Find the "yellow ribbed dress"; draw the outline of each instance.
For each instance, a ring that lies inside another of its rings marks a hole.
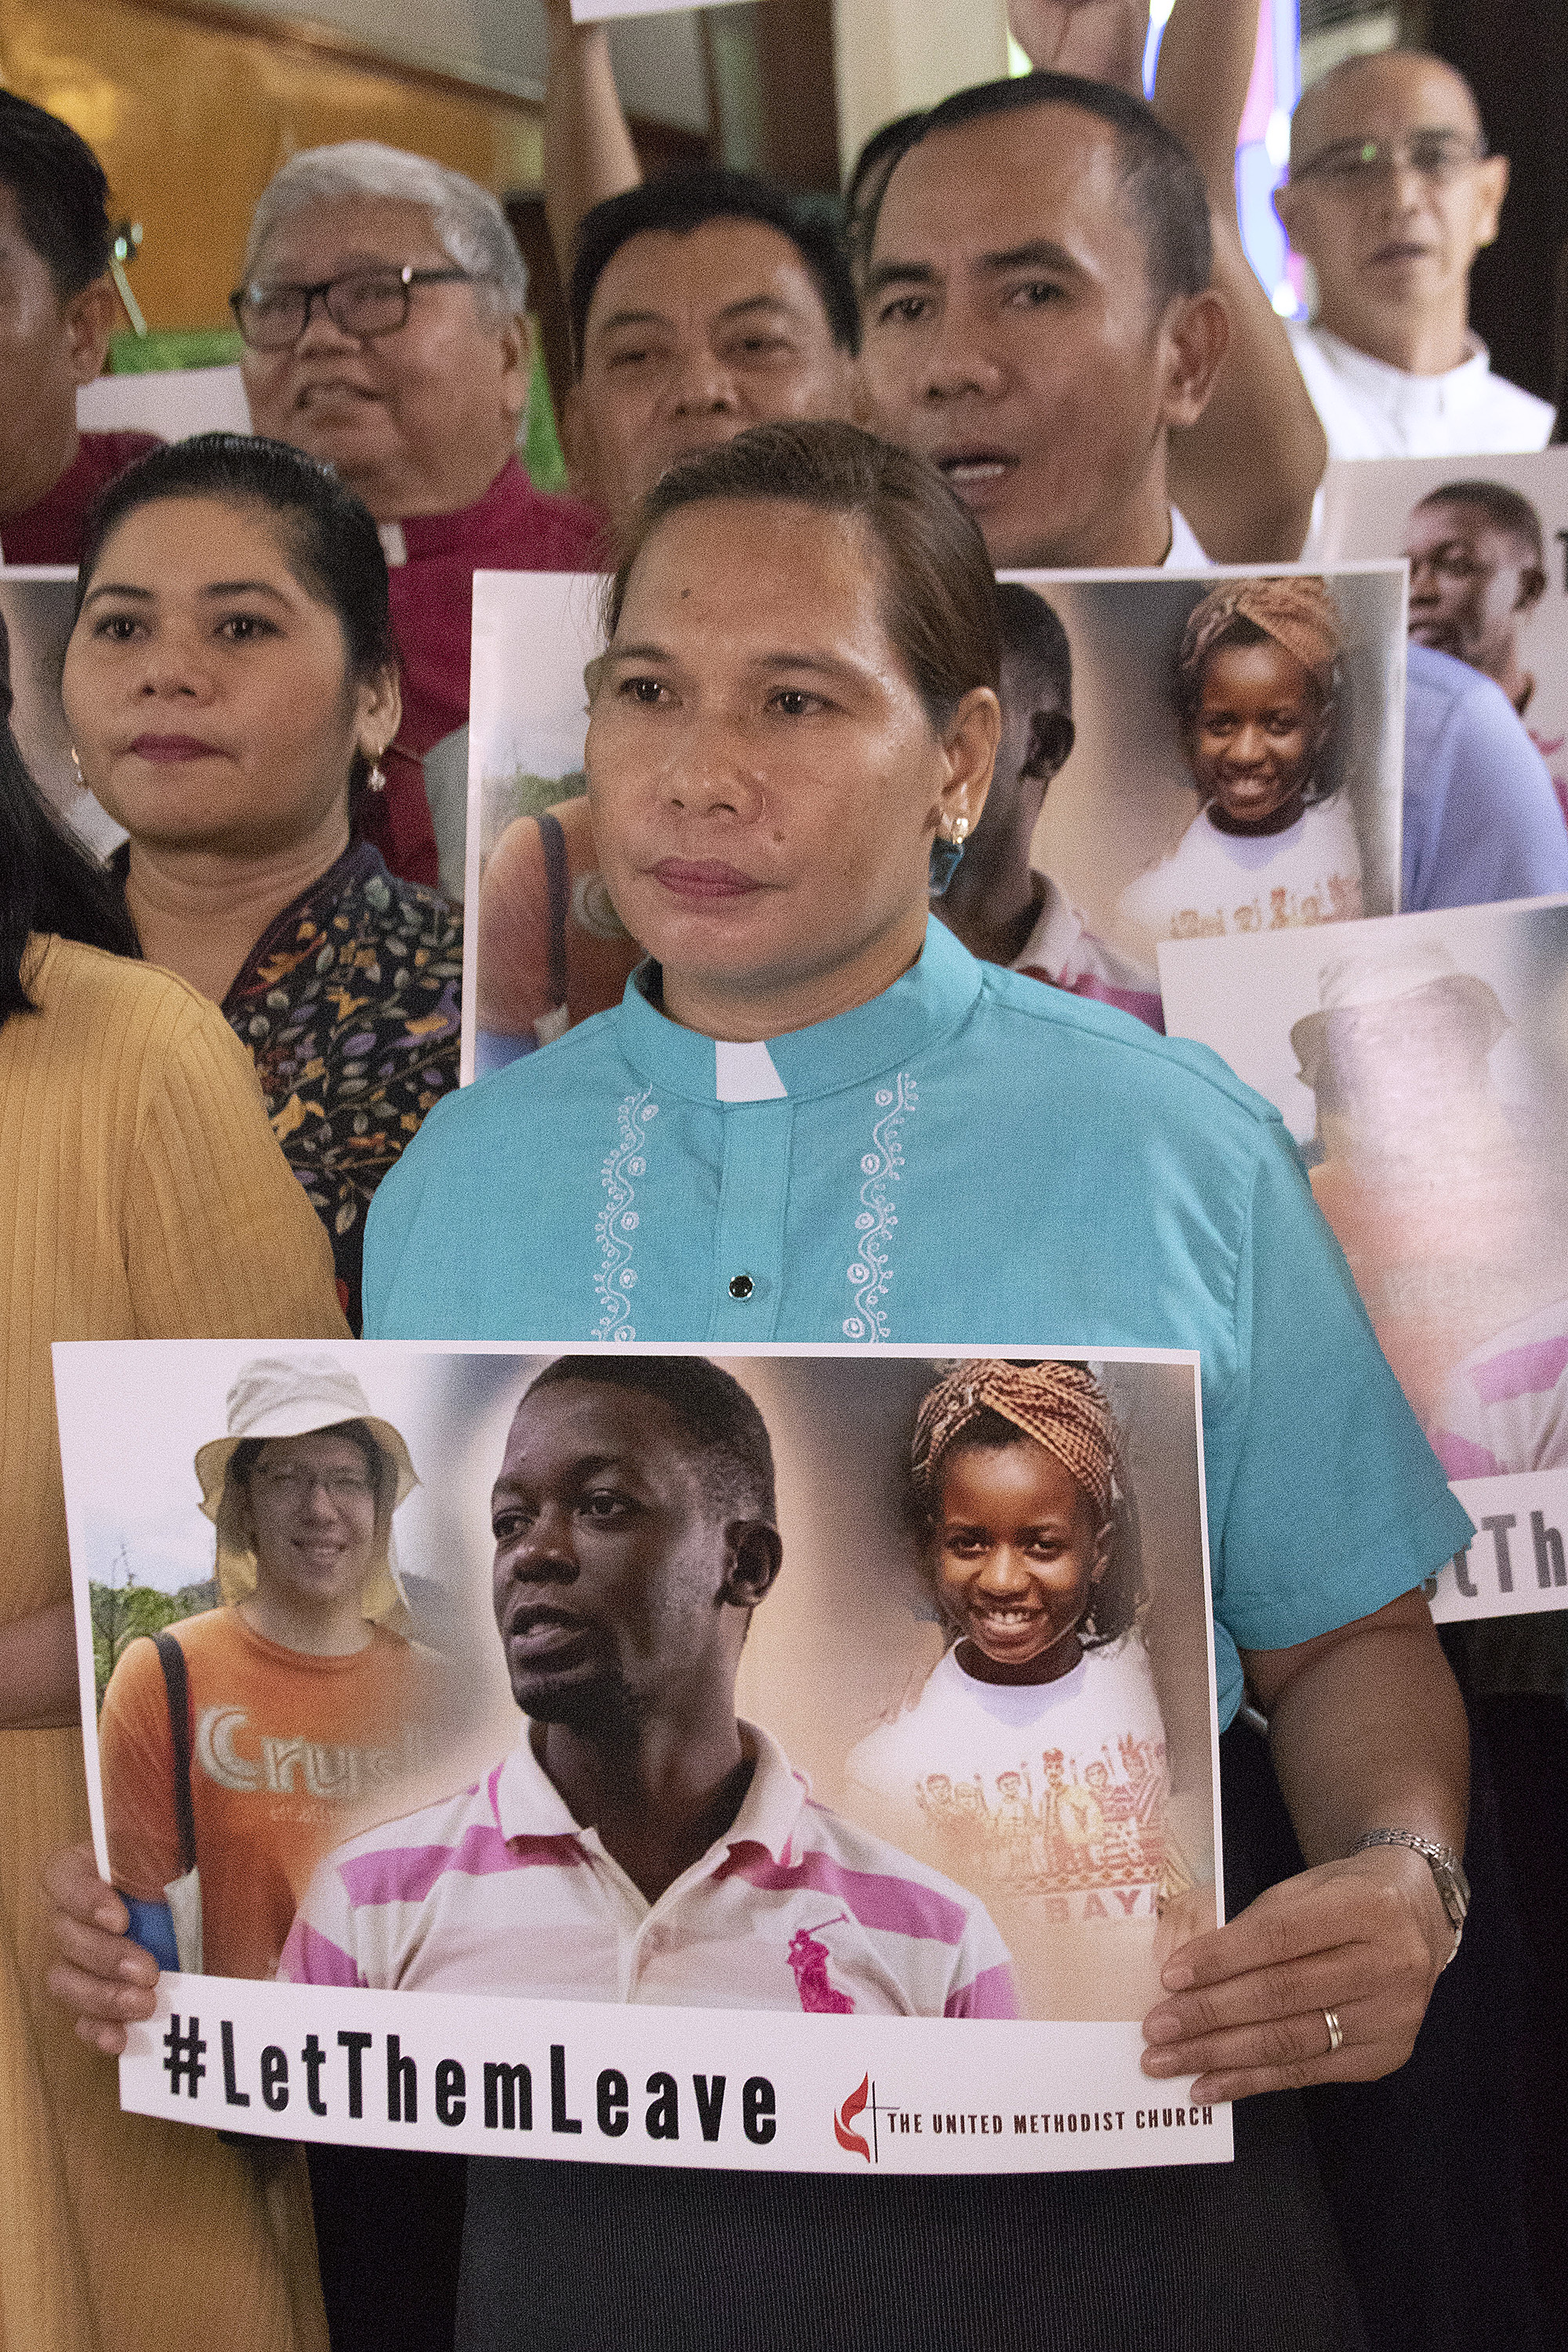
[[[54,939],[36,941],[24,974],[38,1010],[0,1026],[0,1275],[5,1284],[0,1389],[0,1626],[70,1596],[49,1355],[51,1339],[238,1336],[345,1338],[326,1237],[271,1137],[249,1061],[217,1010],[171,974]],[[247,2158],[207,2132],[120,2113],[115,2064],[89,2052],[42,1984],[49,1956],[40,1916],[39,1869],[47,1853],[89,1833],[80,1732],[0,1729],[0,2352],[324,2352],[326,2338],[302,2160],[297,2155],[265,2186]]]

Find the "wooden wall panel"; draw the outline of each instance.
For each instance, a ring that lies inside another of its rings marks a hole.
[[[532,103],[356,54],[353,43],[304,27],[268,26],[219,5],[142,5],[134,0],[0,0],[0,80],[59,115],[93,145],[110,175],[117,212],[142,221],[145,240],[132,272],[132,288],[154,329],[227,325],[226,297],[236,279],[253,202],[279,165],[300,148],[353,138],[373,138],[430,155],[498,192],[539,184],[542,170],[540,110]]]

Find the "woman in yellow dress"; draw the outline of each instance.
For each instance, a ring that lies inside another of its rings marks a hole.
[[[174,976],[141,963],[119,891],[63,832],[37,795],[9,734],[9,663],[0,636],[0,1286],[5,1304],[0,1361],[0,2347],[9,2352],[324,2352],[326,2341],[303,2164],[296,2157],[268,2170],[212,2135],[120,2113],[115,2074],[79,2040],[47,1990],[38,1880],[45,1853],[87,1833],[87,1807],[49,1347],[53,1339],[235,1336],[345,1337],[326,1236],[273,1139],[247,1056],[216,1009]]]

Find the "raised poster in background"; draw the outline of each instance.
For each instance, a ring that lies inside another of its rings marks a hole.
[[[1074,745],[1048,786],[1034,842],[1034,864],[1081,913],[1090,933],[1154,988],[1161,940],[1317,927],[1397,910],[1403,782],[1404,574],[1388,563],[1325,572],[1016,575],[1062,624],[1069,662]],[[1039,615],[1037,669],[1046,665],[1050,620]]]
[[[679,0],[571,0],[571,12],[574,21],[581,23],[624,17],[674,14],[678,11]],[[703,0],[703,5],[726,5],[726,0]]]
[[[95,851],[104,856],[124,839],[123,833],[79,783],[71,757],[69,733],[61,703],[61,679],[65,652],[74,621],[75,570],[49,567],[0,569],[0,620],[3,624],[5,672],[13,698],[10,723],[23,760],[44,795]]]
[[[1214,1046],[1240,1076],[1276,1104],[1308,1159],[1313,1192],[1342,1244],[1384,1351],[1479,1531],[1475,1542],[1438,1577],[1433,1606],[1438,1619],[1495,1616],[1568,1606],[1568,901],[1545,898],[1360,923],[1329,938],[1302,935],[1168,944],[1160,953],[1168,1028]]]
[[[1168,1948],[1216,1918],[1217,1767],[1196,1359],[1184,1354],[985,1358],[902,1349],[647,1350],[209,1342],[62,1345],[56,1366],[96,1851],[166,1966],[156,2018],[131,2032],[121,2096],[134,2110],[279,2137],[594,2160],[850,2171],[1047,2170],[1228,2159],[1230,2118],[1141,2074],[1141,2029]]]
[[[1549,769],[1568,814],[1568,447],[1531,454],[1332,463],[1326,473],[1318,541],[1325,561],[1405,555],[1411,563],[1409,628],[1412,638],[1474,667],[1495,680],[1518,709]]]
[[[480,572],[474,579],[465,906],[471,912],[465,931],[461,1076],[464,1083],[554,1034],[552,1017],[565,992],[565,971],[552,975],[552,932],[571,936],[574,956],[609,961],[605,995],[619,995],[613,970],[626,959],[626,936],[596,872],[559,879],[563,901],[552,923],[551,880],[539,849],[534,820],[584,793],[583,752],[588,718],[584,669],[602,646],[600,606],[605,583],[591,574]],[[506,851],[488,890],[485,878],[504,839]]]

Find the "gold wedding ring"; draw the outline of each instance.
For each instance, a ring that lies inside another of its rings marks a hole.
[[[1336,2012],[1331,2009],[1325,2009],[1322,2014],[1330,2036],[1328,2054],[1331,2055],[1338,2052],[1344,2039],[1342,2029]]]

